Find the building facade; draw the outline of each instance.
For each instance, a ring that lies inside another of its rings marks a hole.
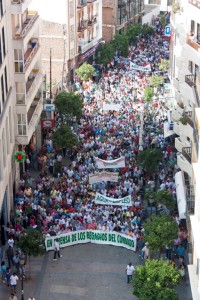
[[[95,51],[102,39],[102,0],[59,0],[59,5],[53,0],[48,0],[48,9],[46,9],[46,3],[39,0],[34,1],[42,20],[41,36],[42,48],[42,61],[47,80],[47,86],[50,82],[50,48],[51,50],[51,64],[52,88],[55,93],[57,87],[63,88],[72,83],[75,75],[75,69],[83,62],[93,57]],[[57,14],[54,13],[56,8]]]
[[[102,7],[103,15],[102,21],[103,35],[103,39],[108,43],[114,36],[116,32],[116,31],[123,32],[124,30],[129,24],[134,23],[142,22],[142,15],[144,12],[144,0],[103,0],[103,9]]]
[[[175,3],[172,7],[171,20],[171,69],[170,74],[174,90],[175,100],[175,108],[172,113],[174,124],[174,132],[178,135],[175,139],[175,146],[177,150],[177,163],[182,173],[181,180],[175,184],[182,189],[182,194],[177,195],[178,209],[184,211],[184,217],[187,221],[190,230],[189,245],[189,256],[190,260],[189,271],[191,287],[194,300],[200,299],[200,278],[199,274],[200,248],[199,230],[200,226],[200,220],[199,207],[200,199],[199,180],[200,168],[199,151],[200,119],[200,49],[199,40],[200,42],[200,1],[188,0],[175,1]]]
[[[15,164],[12,159],[15,148],[15,123],[14,119],[15,111],[15,99],[14,74],[14,67],[12,47],[12,40],[10,12],[11,6],[10,1],[0,0],[0,223],[1,239],[3,243],[5,240],[3,226],[9,219],[9,215],[10,209],[13,205],[13,193],[15,178]]]

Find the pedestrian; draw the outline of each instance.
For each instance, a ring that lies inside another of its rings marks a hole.
[[[13,258],[14,256],[13,247],[9,246],[6,250],[7,260],[8,258],[8,265],[10,269],[13,264]]]
[[[1,264],[1,268],[2,282],[5,283],[6,277],[6,268],[5,261],[2,261]]]
[[[138,248],[139,252],[139,257],[141,257],[142,259],[143,255],[142,249],[143,249],[145,245],[143,239],[142,238],[140,239],[139,240],[137,243]]]
[[[145,244],[145,245],[142,250],[142,259],[148,259],[150,255],[149,249],[148,246],[149,245],[147,241]]]
[[[135,269],[133,265],[131,264],[133,263],[129,263],[126,268],[127,279],[127,283],[129,283],[132,279],[133,271],[134,273]]]
[[[17,252],[13,258],[13,261],[14,265],[16,268],[17,274],[19,274],[19,269],[20,265],[18,253],[17,255]]]
[[[181,245],[183,244],[180,244],[177,249],[178,258],[184,257],[185,248]]]
[[[18,300],[17,296],[13,293],[11,293],[9,299],[10,300]]]
[[[16,290],[17,282],[19,279],[17,275],[15,274],[17,273],[13,273],[13,275],[11,275],[10,280],[10,284],[12,292],[16,293]]]
[[[58,253],[58,257],[60,258],[63,256],[61,255],[60,254],[60,248],[59,244],[58,239],[55,239],[54,248],[54,260],[53,258],[54,261],[58,259],[56,257]]]
[[[11,272],[9,267],[7,267],[6,270],[5,279],[6,277],[6,283],[8,287],[10,283]]]
[[[31,298],[30,296],[28,300],[35,300],[35,299],[32,295]]]
[[[184,263],[182,263],[179,268],[179,270],[181,278],[181,282],[184,282],[185,281],[186,267]]]

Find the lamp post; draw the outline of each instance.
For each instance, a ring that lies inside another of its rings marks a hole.
[[[21,300],[24,300],[24,292],[23,287],[24,271],[24,267],[26,259],[25,255],[23,254],[21,254],[19,259],[20,263],[21,273],[22,277],[21,278]]]

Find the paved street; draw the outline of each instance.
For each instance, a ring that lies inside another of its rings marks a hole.
[[[67,247],[61,250],[63,257],[57,261],[53,261],[53,253],[52,251],[42,257],[37,257],[32,259],[32,280],[25,280],[25,300],[32,295],[38,300],[84,300],[88,299],[95,300],[115,300],[113,299],[133,300],[138,298],[131,295],[131,286],[126,283],[125,267],[130,260],[135,265],[139,264],[138,255],[130,251],[120,247],[106,246],[91,244],[85,244],[71,247]],[[188,280],[185,284],[179,287],[180,300],[192,300]],[[1,284],[0,293],[0,299],[4,300],[8,299],[8,288]],[[20,300],[20,282],[17,289],[17,294]]]

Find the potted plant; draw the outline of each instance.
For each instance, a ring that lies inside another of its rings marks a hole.
[[[187,125],[187,118],[184,116],[182,116],[179,120],[183,125]]]

